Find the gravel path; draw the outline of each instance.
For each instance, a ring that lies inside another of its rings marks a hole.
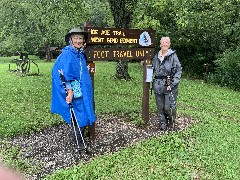
[[[49,128],[37,133],[12,138],[8,140],[11,145],[17,145],[22,150],[23,154],[22,158],[32,165],[36,165],[40,168],[35,173],[28,176],[30,180],[38,179],[52,173],[57,169],[66,168],[77,164],[81,161],[85,163],[97,156],[101,154],[105,154],[115,152],[122,148],[134,143],[147,139],[147,138],[159,136],[165,133],[169,133],[169,131],[160,131],[158,127],[158,119],[156,114],[150,114],[149,126],[140,128],[129,122],[124,121],[123,119],[112,115],[106,115],[98,116],[95,127],[96,129],[96,139],[91,142],[91,156],[85,153],[79,154],[76,150],[76,146],[71,136],[71,127],[66,124],[63,124],[59,126]],[[191,118],[182,117],[178,117],[176,121],[176,131],[185,130],[191,124],[192,120]]]

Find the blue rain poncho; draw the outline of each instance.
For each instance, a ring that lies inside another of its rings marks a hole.
[[[61,115],[66,123],[70,124],[71,120],[70,108],[66,101],[66,94],[59,75],[58,70],[62,70],[66,80],[69,84],[71,80],[80,80],[80,84],[82,91],[82,97],[78,98],[73,98],[72,102],[74,111],[80,127],[88,125],[92,125],[96,118],[95,117],[93,106],[93,96],[92,81],[86,65],[86,59],[82,51],[78,51],[70,45],[63,48],[62,52],[57,59],[52,69],[52,93],[51,112]],[[82,66],[81,80],[80,77],[80,63]]]

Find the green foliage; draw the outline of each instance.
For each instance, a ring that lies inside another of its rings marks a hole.
[[[239,0],[200,0],[163,0],[159,1],[153,0],[146,1],[142,0],[137,0],[131,1],[127,0],[121,1],[104,0],[98,1],[94,0],[72,1],[52,1],[42,0],[38,1],[32,0],[27,1],[23,0],[18,1],[14,0],[9,1],[5,0],[0,0],[0,16],[1,20],[0,25],[1,32],[0,37],[0,55],[7,55],[17,51],[30,53],[31,52],[35,53],[40,47],[47,47],[52,44],[60,46],[63,46],[65,33],[75,26],[82,26],[85,21],[90,20],[93,26],[132,28],[146,29],[150,28],[156,31],[156,51],[159,51],[159,39],[163,36],[170,36],[172,48],[176,50],[186,74],[191,76],[203,78],[206,72],[203,64],[210,64],[212,68],[207,69],[210,72],[214,72],[214,62],[221,53],[230,48],[233,49],[237,47],[240,40],[239,32],[240,28]],[[128,69],[124,69],[126,73]]]
[[[200,81],[186,80],[182,78],[180,85],[179,95],[178,102],[178,112],[187,116],[191,115],[197,119],[207,118],[210,115],[217,119],[223,117],[225,120],[230,121],[239,122],[240,118],[240,114],[238,109],[240,108],[239,103],[240,94],[229,89],[225,88],[221,88],[217,86],[213,85],[206,84]]]
[[[14,52],[19,51],[29,53],[35,53],[40,47],[50,45],[56,45],[61,46],[65,44],[64,39],[64,35],[72,28],[78,26],[83,27],[85,21],[89,20],[93,21],[93,25],[103,25],[105,26],[112,25],[112,17],[106,1],[98,1],[98,4],[95,0],[81,1],[54,1],[42,0],[38,1],[32,0],[13,0],[9,1],[5,0],[0,0],[0,16],[1,20],[0,25],[1,32],[0,39],[1,42],[0,47],[1,55],[12,55]],[[101,12],[101,17],[97,15]]]
[[[216,66],[216,70],[214,74],[209,77],[211,82],[214,82],[221,85],[222,86],[226,86],[232,89],[236,90],[240,90],[240,47],[237,48],[237,49],[233,51],[229,50],[225,51],[222,56],[215,61]]]
[[[176,31],[176,27],[174,19],[175,13],[174,15],[175,10],[173,5],[174,1],[169,1],[165,0],[159,1],[151,0],[149,1],[139,0],[134,12],[134,17],[136,18],[133,18],[132,27],[140,29],[152,29],[156,31],[156,38],[155,36],[156,44],[156,51],[160,50],[159,45],[159,40],[160,40],[162,36],[169,36],[174,41],[173,35],[174,35]]]
[[[51,115],[49,111],[51,96],[51,64],[40,61],[36,61],[39,65],[41,76],[28,76],[22,77],[18,76],[14,73],[8,72],[8,66],[7,59],[3,58],[0,60],[7,62],[2,64],[0,68],[1,72],[1,77],[5,77],[0,79],[0,87],[2,90],[2,94],[5,94],[0,99],[2,103],[1,108],[1,113],[0,117],[1,121],[0,128],[0,137],[6,137],[14,135],[19,134],[36,131],[50,126],[61,122],[59,117]]]
[[[227,122],[225,118],[220,118],[216,119],[216,117],[208,113],[207,116],[203,118],[204,122],[194,127],[188,131],[185,138],[188,139],[188,152],[192,162],[196,162],[193,164],[198,164],[200,170],[205,172],[210,179],[238,179],[240,175],[239,170],[240,164],[238,155],[234,153],[240,150],[236,145],[240,142],[239,138],[240,136],[239,123],[232,123],[231,120]],[[189,165],[192,163],[188,163]]]
[[[159,29],[160,27],[160,19],[158,19],[158,13],[159,15],[162,11],[163,12],[162,4],[166,4],[161,1],[161,2],[154,4],[153,2],[155,1],[147,1],[139,0],[134,12],[134,16],[135,18],[133,19],[132,26],[141,29],[143,29],[147,27],[151,28],[155,30]]]
[[[216,0],[212,1],[208,0],[179,0],[157,1],[153,0],[147,1],[139,0],[135,12],[132,26],[141,29],[151,28],[156,30],[156,39],[157,47],[159,44],[159,39],[163,36],[169,36],[171,39],[171,44],[172,48],[177,50],[178,55],[186,74],[197,77],[203,77],[205,72],[204,64],[208,63],[213,67],[214,61],[222,52],[229,48],[236,48],[240,39],[239,33],[240,29],[239,1],[228,0],[226,1]],[[213,72],[214,68],[210,68],[209,71]],[[155,50],[159,50],[158,46]]]
[[[176,13],[175,20],[178,28],[177,32],[176,41],[174,41],[174,46],[177,48],[179,56],[185,70],[191,74],[196,74],[199,76],[203,76],[205,70],[202,66],[207,63],[213,65],[214,60],[216,60],[217,56],[227,49],[230,48],[234,48],[237,46],[240,37],[238,32],[240,28],[239,23],[239,2],[230,0],[225,1],[217,0],[212,1],[206,0],[202,1],[188,0],[183,0],[174,2]],[[215,69],[211,68],[210,71],[212,71]]]

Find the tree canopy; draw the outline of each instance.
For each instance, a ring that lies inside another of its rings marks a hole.
[[[1,40],[0,48],[1,54],[10,54],[16,51],[20,51],[30,53],[35,53],[40,47],[53,44],[63,46],[64,44],[64,35],[72,28],[78,26],[82,26],[86,20],[92,21],[92,25],[105,26],[111,25],[110,11],[106,6],[107,2],[103,0],[98,2],[91,0],[86,1],[68,0],[60,1],[56,0],[52,1],[44,0],[10,0],[12,1],[4,0],[0,0],[0,16],[1,20],[0,24],[1,32],[0,40]]]
[[[93,26],[125,28],[149,29],[150,28],[156,31],[157,45],[155,50],[159,50],[159,39],[163,36],[169,36],[171,39],[172,48],[176,49],[185,71],[191,73],[202,74],[204,71],[203,64],[213,64],[216,59],[227,49],[235,49],[239,46],[240,38],[240,0],[158,0],[160,1],[152,0],[147,1],[141,0],[125,0],[121,1],[105,0],[84,0],[80,1],[74,0],[50,0],[0,0],[0,30],[1,34],[0,55],[9,55],[16,51],[20,51],[30,53],[36,53],[40,47],[46,47],[54,44],[60,46],[64,46],[64,36],[72,27],[79,26],[83,26],[84,21],[90,21]]]

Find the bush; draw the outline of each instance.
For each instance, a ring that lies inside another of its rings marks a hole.
[[[234,90],[240,90],[240,46],[235,50],[233,51],[229,50],[225,51],[221,57],[214,61],[214,62],[216,66],[216,70],[214,74],[209,77],[209,81],[215,83],[216,83],[222,86],[226,86]]]

